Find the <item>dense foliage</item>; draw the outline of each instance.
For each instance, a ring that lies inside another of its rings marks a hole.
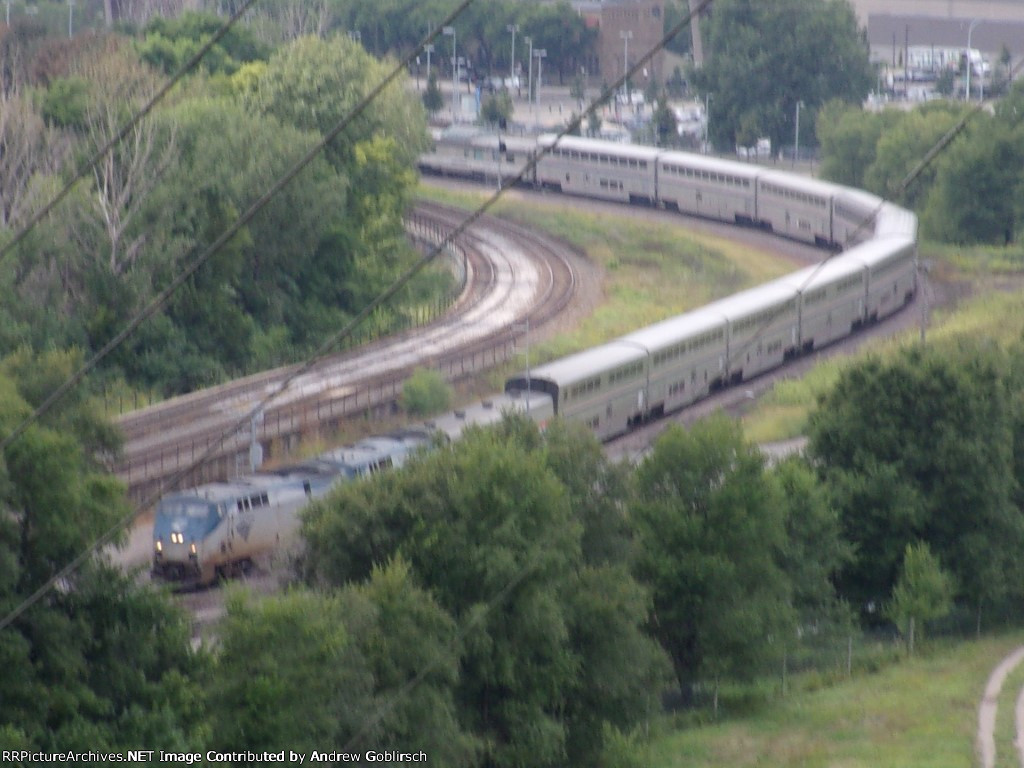
[[[196,674],[203,662],[188,649],[188,624],[182,612],[153,591],[136,587],[134,579],[100,560],[91,560],[0,632],[0,739],[6,748],[112,751],[137,748],[142,743],[153,749],[182,750],[202,739],[201,695]],[[102,457],[117,446],[113,432],[95,416],[96,410],[86,398],[72,396],[3,451],[0,468],[0,612],[4,617],[128,512],[122,488],[103,471]],[[51,353],[38,359],[23,352],[0,362],[0,424],[5,436],[82,360],[70,355]]]
[[[807,118],[831,98],[859,105],[873,83],[867,48],[860,35],[853,9],[845,0],[790,0],[782,5],[751,0],[716,0],[702,29],[705,39],[705,66],[691,73],[692,83],[700,95],[709,99],[711,143],[720,149],[754,145],[758,138],[768,137],[774,148],[792,143],[798,102],[804,111],[802,127],[810,141],[813,121]]]
[[[955,348],[911,348],[891,361],[871,359],[849,368],[812,418],[810,433],[812,456],[841,516],[844,538],[855,547],[855,556],[840,573],[839,590],[854,606],[870,615],[880,612],[898,579],[908,545],[924,542],[953,579],[959,601],[976,611],[1021,595],[1021,575],[1017,553],[1024,544],[1024,518],[1018,505],[1020,453],[1020,351],[1009,356],[985,344],[965,344]]]
[[[271,52],[242,27],[222,41],[206,66],[143,121],[9,257],[0,275],[4,319],[0,353],[19,346],[100,348],[124,328],[130,318],[191,264],[286,171],[340,121],[389,70],[348,38],[296,40]],[[398,86],[385,92],[176,292],[164,311],[148,323],[107,362],[107,372],[165,392],[178,392],[291,360],[320,345],[415,258],[401,224],[415,176],[411,160],[426,142],[424,110]],[[154,21],[137,47],[119,36],[84,37],[34,54],[48,65],[45,77],[26,70],[24,78],[0,96],[0,140],[6,148],[0,170],[0,242],[8,236],[158,88],[162,70],[174,70],[219,20],[187,15],[174,22]],[[371,333],[401,325],[425,291],[444,290],[444,282],[431,277],[417,283],[373,318]],[[9,57],[17,63],[33,49],[12,36]]]
[[[1021,191],[1024,176],[1019,169],[1024,165],[1024,128],[1020,115],[1024,113],[1024,87],[1014,86],[991,114],[985,111],[972,114],[965,127],[933,162],[922,167],[919,162],[966,114],[964,105],[954,102],[936,102],[911,111],[865,112],[859,108],[831,102],[820,113],[817,123],[822,152],[822,175],[837,182],[864,188],[911,208],[919,214],[923,235],[955,244],[980,243],[1003,244],[1016,241],[1024,213]]]
[[[453,689],[459,724],[481,744],[484,765],[594,765],[600,759],[605,729],[628,730],[649,712],[663,672],[661,653],[642,631],[648,604],[647,592],[629,576],[621,503],[626,487],[602,457],[592,437],[580,429],[554,425],[544,439],[532,423],[514,419],[496,430],[470,432],[456,445],[438,449],[380,481],[347,485],[333,499],[312,509],[305,525],[309,543],[306,579],[324,589],[370,579],[374,568],[397,557],[407,562],[414,580],[425,587],[462,629],[458,680]],[[591,508],[594,495],[615,494]],[[577,454],[588,459],[577,464],[566,459]]]

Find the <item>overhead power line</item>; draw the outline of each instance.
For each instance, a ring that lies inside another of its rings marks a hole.
[[[142,309],[129,322],[122,330],[57,388],[27,417],[0,441],[0,451],[4,450],[30,427],[47,413],[109,355],[128,339],[143,322],[159,310],[183,284],[215,254],[334,139],[352,123],[412,62],[421,49],[440,33],[442,27],[453,21],[476,0],[463,0],[443,22],[426,35],[413,50],[400,62],[372,89],[326,134],[268,188],[243,214]],[[171,482],[176,482],[205,461],[232,435],[239,431],[267,403],[286,389],[297,376],[309,370],[337,340],[344,338],[378,306],[392,296],[419,270],[408,271],[332,338],[318,349],[311,358],[249,414],[228,429],[191,465],[175,474]],[[155,498],[145,500],[135,509],[102,534],[87,548],[51,577],[0,621],[1,631],[57,584],[71,576],[90,556],[112,542],[122,530],[153,502]],[[450,240],[437,247],[428,256],[432,259]],[[163,483],[154,495],[159,498]]]

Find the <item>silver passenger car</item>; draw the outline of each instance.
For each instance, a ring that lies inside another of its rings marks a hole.
[[[551,148],[549,152],[538,160],[536,182],[540,186],[570,194],[589,196],[613,201],[654,204],[657,198],[656,179],[656,163],[659,149],[567,136],[556,142],[556,135],[549,134],[538,137],[539,148]]]
[[[706,306],[705,311],[722,315],[727,321],[727,351],[726,372],[728,383],[736,383],[778,366],[799,351],[799,319],[797,309],[798,291],[784,283],[774,282],[735,294]]]
[[[776,171],[766,171],[758,175],[757,190],[757,213],[759,222],[769,227],[777,234],[822,246],[830,246],[836,243],[832,223],[833,197],[843,188],[829,183]]]
[[[621,340],[617,340],[532,369],[528,375],[521,373],[509,379],[505,386],[506,392],[544,392],[551,396],[556,415],[586,424],[602,439],[620,434],[642,419],[646,409],[647,351],[639,345]]]
[[[682,152],[662,152],[658,158],[657,165],[659,201],[662,206],[685,213],[732,222],[751,224],[756,220],[755,192],[757,176],[761,171],[758,167]]]
[[[649,371],[646,400],[648,404],[644,417],[656,417],[683,407],[703,397],[723,383],[727,355],[726,340],[726,318],[721,314],[697,310],[655,324],[629,334],[621,339],[645,348],[649,356]]]

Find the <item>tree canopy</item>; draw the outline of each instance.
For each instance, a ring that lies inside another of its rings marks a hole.
[[[399,555],[409,565],[412,574],[463,629],[459,679],[455,693],[460,725],[482,743],[484,762],[494,766],[596,764],[608,729],[626,733],[649,708],[651,692],[661,680],[663,657],[641,628],[649,607],[646,593],[626,570],[627,549],[618,542],[622,528],[611,520],[622,507],[599,496],[624,492],[589,434],[554,424],[543,438],[534,424],[519,418],[491,430],[470,430],[457,445],[441,447],[405,465],[402,472],[344,486],[332,499],[311,509],[305,527],[308,544],[307,579],[322,588],[366,579],[373,569]],[[580,465],[567,460],[573,454],[587,457]]]
[[[169,95],[65,200],[58,214],[38,224],[0,273],[4,317],[0,354],[20,346],[99,349],[122,330],[130,318],[200,254],[379,82],[389,68],[346,37],[330,40],[300,39],[271,51],[242,28],[219,43],[224,53]],[[401,223],[415,182],[413,159],[426,140],[424,110],[398,86],[385,91],[363,114],[177,292],[164,312],[145,324],[104,363],[104,375],[124,378],[137,387],[177,393],[290,361],[321,344],[415,258]],[[0,240],[57,190],[80,157],[93,153],[154,93],[164,75],[148,65],[156,38],[184,46],[174,56],[185,56],[205,40],[216,18],[188,14],[174,21],[155,21],[138,47],[115,35],[93,36],[48,48],[46,80],[35,82],[27,74],[1,97],[0,138],[6,148],[0,167]],[[371,334],[403,326],[419,301],[441,295],[448,287],[439,268],[418,279],[375,317]]]
[[[5,744],[46,751],[135,749],[141,743],[152,749],[182,750],[202,739],[200,692],[193,672],[202,667],[205,659],[192,653],[188,643],[189,626],[182,611],[153,590],[136,586],[135,579],[94,556],[0,632],[0,730]],[[103,458],[118,445],[87,395],[72,395],[5,449],[0,462],[0,614],[5,616],[88,547],[128,512],[122,487],[103,470]],[[53,352],[38,358],[24,352],[0,362],[0,422],[6,435],[81,363],[80,356]]]
[[[960,599],[975,607],[1000,600],[1017,582],[1016,553],[1024,541],[1024,519],[1011,502],[1016,492],[1014,426],[1017,418],[1007,392],[1008,368],[1005,356],[987,345],[964,343],[954,349],[910,348],[888,362],[873,357],[850,367],[812,416],[810,428],[811,452],[840,515],[845,539],[855,547],[855,556],[842,571],[838,587],[860,610],[880,611],[897,580],[907,545],[925,542],[954,577]]]
[[[797,104],[802,104],[802,127],[814,125],[811,117],[830,98],[859,104],[870,88],[874,78],[868,62],[868,53],[851,6],[844,0],[790,0],[782,4],[758,2],[754,0],[716,0],[702,29],[706,35],[704,67],[691,72],[692,83],[702,97],[710,97],[710,140],[716,147],[751,146],[759,137],[770,137],[774,148],[793,143]]]
[[[969,121],[931,164],[920,166],[921,159],[965,117],[964,104],[952,102],[932,102],[910,111],[890,110],[874,113],[836,102],[829,103],[819,114],[817,125],[822,151],[822,175],[830,180],[863,188],[915,210],[919,216],[923,235],[954,244],[985,243],[1000,245],[1015,241],[1024,215],[1021,187],[1024,177],[1020,170],[1023,125],[1018,115],[1024,113],[1024,87],[1014,86],[1008,96],[998,103],[993,115],[984,111],[970,115]]]
[[[652,589],[654,602],[650,628],[671,656],[679,686],[686,692],[697,682],[754,674],[770,650],[769,639],[784,634],[792,626],[791,587],[780,561],[787,537],[778,490],[766,473],[760,453],[744,441],[737,425],[722,416],[695,425],[689,432],[674,425],[664,432],[637,471],[638,497],[634,508],[639,544],[636,567],[638,578]]]

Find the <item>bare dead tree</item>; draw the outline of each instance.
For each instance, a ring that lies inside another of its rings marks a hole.
[[[173,129],[160,129],[156,120],[151,116],[138,123],[119,145],[96,165],[93,171],[92,213],[106,235],[107,264],[111,274],[120,275],[133,266],[145,241],[145,233],[132,231],[131,226],[148,194],[154,189],[175,157],[175,135]],[[76,73],[93,84],[94,90],[85,116],[85,132],[91,147],[99,147],[118,131],[129,115],[149,98],[158,85],[157,77],[127,49],[112,42],[100,55],[88,57],[76,65]]]
[[[40,175],[50,175],[58,172],[68,154],[69,142],[59,131],[49,128],[28,97],[15,90],[10,92],[0,92],[0,226],[16,227],[27,218],[34,206],[33,179]]]

